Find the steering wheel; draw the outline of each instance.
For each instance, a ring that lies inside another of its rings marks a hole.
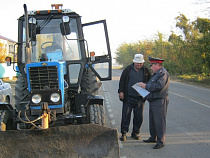
[[[61,48],[57,43],[53,42],[44,42],[41,46],[41,50],[44,52],[48,52],[53,51],[57,49],[61,49]],[[44,45],[45,45],[49,43],[51,43],[51,46],[46,46],[44,49]]]

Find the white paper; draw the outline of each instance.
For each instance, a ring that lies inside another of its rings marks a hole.
[[[144,99],[150,92],[145,89],[141,88],[139,83],[137,83],[133,85],[132,88],[134,88]]]

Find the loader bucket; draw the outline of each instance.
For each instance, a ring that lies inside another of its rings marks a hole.
[[[24,158],[28,157],[33,158],[73,158],[83,158],[87,157],[104,158],[108,157],[119,158],[119,148],[118,135],[117,130],[101,126],[88,124],[89,125],[72,125],[66,126],[52,127],[48,129],[42,130],[17,130],[2,132],[0,132],[0,157],[3,158],[13,157],[18,158]]]

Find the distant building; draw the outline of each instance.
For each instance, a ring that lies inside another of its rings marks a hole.
[[[16,46],[14,50],[14,47],[17,42],[15,41],[0,35],[0,42],[2,45],[0,46],[4,48],[2,49],[6,49],[7,53],[6,55],[11,56],[13,59],[13,61],[17,61],[16,53],[17,48]],[[5,61],[4,63],[0,63],[0,78],[7,78],[12,79],[16,76],[16,72],[13,70],[13,66],[7,66],[7,64]],[[14,67],[15,66],[18,64],[14,63]]]
[[[10,55],[14,56],[16,52],[16,50],[14,50],[14,47],[17,42],[15,41],[0,35],[0,43],[2,43],[4,48],[7,50],[7,54]]]

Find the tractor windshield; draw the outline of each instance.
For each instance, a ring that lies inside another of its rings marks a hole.
[[[31,62],[49,61],[62,60],[66,61],[73,60],[80,60],[81,58],[81,54],[79,42],[77,26],[76,19],[69,19],[69,22],[64,23],[62,19],[63,18],[54,18],[51,16],[41,20],[33,18],[29,18],[29,22],[32,21],[36,21],[33,23],[29,24],[29,38],[31,42],[32,46],[31,55]],[[23,41],[24,43],[26,38],[25,31],[25,27],[23,27]],[[23,64],[25,61],[25,55],[24,51],[25,45],[23,48],[23,54],[22,58]]]

